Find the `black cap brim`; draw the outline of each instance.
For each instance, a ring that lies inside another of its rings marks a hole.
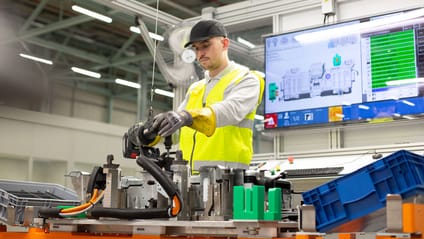
[[[199,38],[195,39],[192,39],[192,41],[190,41],[184,45],[184,48],[186,48],[191,45],[195,42],[198,42],[207,40],[213,37],[212,35],[212,37],[208,36],[208,37]]]

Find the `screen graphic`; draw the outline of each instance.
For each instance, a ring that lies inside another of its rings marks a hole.
[[[361,122],[384,118],[408,117],[424,113],[424,9],[410,11],[363,19],[294,32],[265,37],[265,72],[266,76],[265,109],[265,129],[278,128]]]

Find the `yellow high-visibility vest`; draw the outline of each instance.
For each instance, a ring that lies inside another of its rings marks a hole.
[[[256,110],[256,106],[253,111],[246,115],[244,119],[238,124],[221,127],[217,127],[213,135],[209,137],[188,127],[182,127],[180,134],[180,149],[182,150],[184,159],[189,161],[191,168],[197,170],[196,165],[209,165],[209,163],[216,165],[226,165],[229,163],[233,165],[244,165],[246,168],[250,163],[253,153],[252,137],[253,133],[252,129]],[[204,80],[198,82],[189,89],[189,98],[185,110],[196,109],[208,106],[223,100],[224,96],[224,92],[227,87],[232,84],[237,84],[250,72],[246,70],[236,69],[224,75],[214,87],[210,91],[206,98],[205,106],[202,102],[206,87],[206,81]],[[264,80],[256,71],[249,71],[255,74],[260,81],[260,94],[257,106],[261,103],[264,86]]]

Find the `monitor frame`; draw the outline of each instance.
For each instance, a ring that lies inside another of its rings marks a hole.
[[[266,80],[264,106],[264,127],[266,131],[278,129],[298,129],[341,126],[383,122],[424,117],[424,83],[410,83],[405,87],[406,95],[399,95],[390,99],[386,96],[391,94],[388,90],[393,90],[402,86],[373,87],[372,80],[369,76],[366,90],[363,75],[371,72],[363,69],[368,66],[363,61],[359,64],[343,62],[344,69],[337,68],[336,63],[338,59],[337,54],[333,56],[332,74],[328,74],[328,70],[323,70],[325,64],[312,64],[313,60],[309,64],[309,72],[300,69],[303,63],[298,63],[300,67],[296,67],[296,60],[293,60],[292,66],[283,70],[275,66],[275,72],[280,71],[280,75],[271,71],[270,68],[272,57],[278,58],[283,56],[271,51],[272,45],[277,46],[280,41],[283,46],[280,51],[292,51],[297,54],[296,48],[303,47],[298,43],[302,37],[304,41],[312,40],[312,48],[316,38],[320,37],[329,40],[328,34],[339,40],[338,45],[343,40],[347,44],[355,41],[352,36],[356,36],[356,42],[352,44],[352,49],[359,49],[355,59],[362,59],[362,55],[371,55],[371,42],[367,52],[363,53],[365,47],[361,48],[361,44],[368,39],[376,39],[378,35],[388,34],[387,30],[408,26],[409,23],[418,19],[424,32],[424,8],[416,8],[364,17],[330,24],[306,28],[264,36],[265,76]],[[345,81],[342,88],[326,90],[322,83],[320,91],[312,92],[313,78],[311,72],[317,72],[316,77],[326,78],[324,72],[330,77],[346,73],[350,78],[357,77],[360,82],[355,87],[353,81]],[[414,49],[415,63],[415,79],[420,80],[424,75],[424,65],[417,66],[418,58],[418,50]],[[296,108],[296,102],[308,105],[317,105],[313,107]],[[378,108],[376,112],[368,115],[362,112],[371,108]],[[398,20],[417,13],[419,17],[413,17],[414,20]],[[386,23],[379,26],[385,19],[392,19],[392,24],[388,28]],[[410,105],[418,105],[418,112],[407,109]],[[355,29],[356,33],[344,34],[339,33],[350,29]],[[416,84],[417,93],[412,93],[411,84]],[[277,98],[281,101],[281,105],[272,105]],[[320,99],[338,103],[325,103],[316,101]],[[279,81],[274,79],[282,74],[284,79]],[[424,42],[419,50],[423,51],[422,57],[424,57]],[[279,90],[281,94],[272,95],[272,92]],[[307,79],[302,81],[295,83],[295,79]],[[292,123],[292,118],[296,118],[298,122]],[[402,29],[401,31],[393,30],[393,32],[407,32]],[[292,40],[296,39],[293,45],[289,45]],[[284,92],[282,88],[293,90]],[[330,44],[324,40],[321,44]],[[418,40],[414,32],[414,40]],[[398,113],[395,108],[402,109]],[[314,121],[309,123],[311,117]],[[336,98],[341,95],[346,97]],[[414,41],[414,46],[418,45]],[[345,101],[340,99],[350,99]],[[318,120],[313,119],[318,116]]]

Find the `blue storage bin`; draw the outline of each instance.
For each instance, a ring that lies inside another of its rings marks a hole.
[[[316,227],[319,232],[326,232],[342,224],[366,215],[384,207],[386,202],[386,194],[399,194],[404,198],[419,194],[424,194],[424,157],[405,150],[400,150],[388,156],[361,168],[356,171],[317,187],[302,194],[305,205],[314,205],[316,213]]]

